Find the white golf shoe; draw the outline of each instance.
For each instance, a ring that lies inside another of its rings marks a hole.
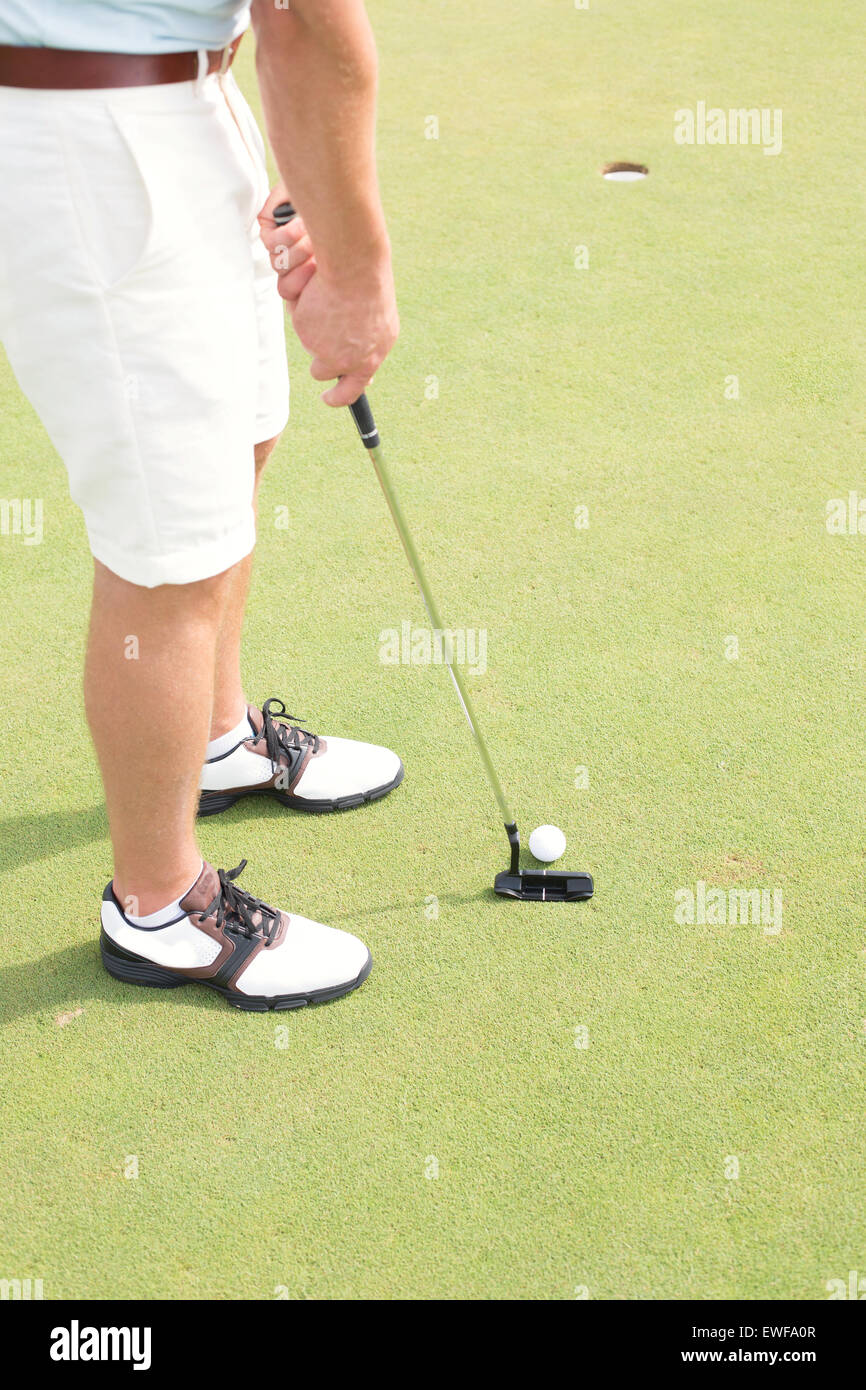
[[[268,698],[261,710],[248,706],[249,736],[240,740],[232,749],[205,762],[200,779],[199,815],[214,814],[224,810],[246,795],[269,795],[294,808],[315,813],[348,809],[385,796],[401,782],[405,771],[398,755],[385,747],[341,738],[321,737],[294,725],[281,700]]]
[[[367,947],[353,935],[270,907],[233,883],[247,863],[243,861],[234,871],[216,870],[206,862],[193,888],[181,899],[177,916],[159,927],[144,927],[129,921],[109,883],[102,897],[101,955],[106,971],[119,981],[170,989],[195,982],[208,986],[240,1009],[253,1011],[286,1010],[335,999],[359,987],[369,975],[373,962]]]

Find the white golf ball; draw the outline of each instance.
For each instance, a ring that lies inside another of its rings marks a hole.
[[[529,848],[534,857],[543,862],[553,862],[562,856],[566,847],[566,837],[560,829],[551,825],[541,825],[532,831],[529,838]]]

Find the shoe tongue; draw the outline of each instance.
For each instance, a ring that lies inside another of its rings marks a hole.
[[[248,717],[256,734],[260,733],[263,727],[264,720],[261,711],[256,707],[248,704],[247,709]]]
[[[188,913],[194,912],[200,913],[211,904],[220,890],[220,883],[217,871],[205,860],[201,873],[193,886],[180,902],[181,908]]]

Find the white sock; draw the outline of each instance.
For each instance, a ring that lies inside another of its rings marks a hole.
[[[125,911],[124,915],[129,923],[138,927],[156,927],[164,925],[182,915],[183,911],[180,906],[181,899],[185,897],[197,881],[201,873],[203,865],[203,861],[190,885],[178,898],[165,906],[145,916],[135,916]]]
[[[229,752],[242,742],[256,734],[245,711],[243,718],[235,728],[208,743],[206,753],[207,760],[219,757]]]

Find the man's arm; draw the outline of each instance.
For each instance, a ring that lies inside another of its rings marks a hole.
[[[296,333],[313,358],[311,373],[318,380],[343,379],[323,396],[330,405],[344,405],[358,397],[395,341],[399,328],[394,297],[389,243],[378,191],[374,147],[377,63],[374,43],[362,0],[291,0],[290,10],[277,9],[271,0],[253,0],[252,16],[257,42],[257,69],[268,134],[280,173],[305,224],[315,258],[299,276],[280,276],[280,289],[289,304]],[[263,238],[279,267],[277,248],[293,241],[269,217],[276,198],[268,201],[261,220]],[[293,268],[302,258],[294,250]]]

